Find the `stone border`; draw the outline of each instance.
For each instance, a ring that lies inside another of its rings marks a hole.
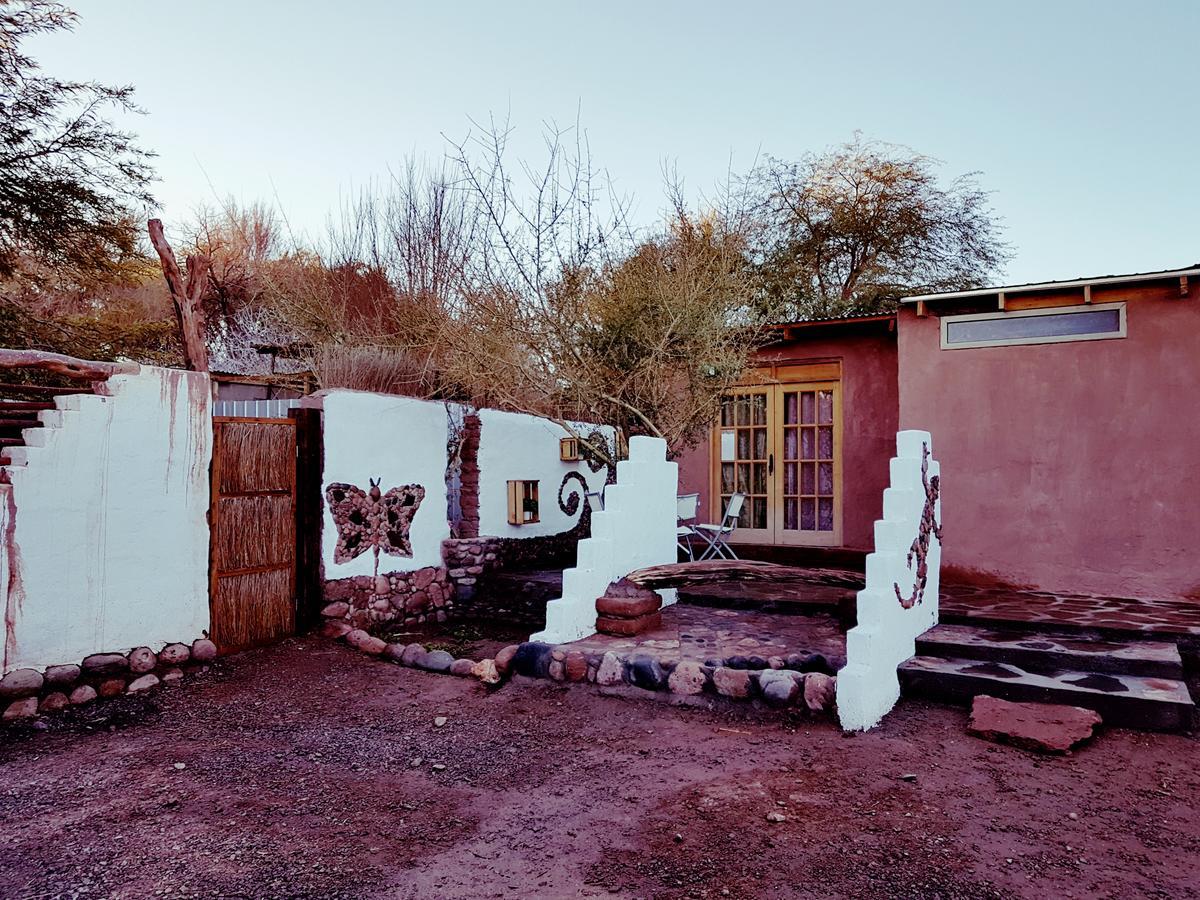
[[[815,714],[834,710],[837,677],[819,669],[834,668],[821,653],[764,659],[736,657],[721,660],[687,660],[665,665],[647,653],[635,652],[623,657],[613,651],[587,652],[564,645],[530,642],[505,647],[491,660],[455,659],[447,650],[428,651],[422,644],[390,644],[359,629],[353,629],[341,619],[326,620],[323,636],[342,641],[363,653],[426,671],[474,678],[492,687],[513,676],[567,683],[588,683],[604,689],[632,687],[651,692],[664,692],[680,698],[694,698],[704,694],[739,700],[761,700],[774,707],[800,706]]]
[[[33,668],[15,669],[0,679],[0,701],[6,704],[1,720],[8,722],[60,711],[70,706],[87,704],[100,697],[144,693],[163,683],[170,684],[181,680],[185,673],[182,667],[189,664],[207,664],[217,657],[217,647],[208,639],[196,639],[190,646],[183,643],[166,644],[157,654],[148,647],[138,647],[127,653],[101,653],[89,655],[79,664],[53,665],[41,672]]]

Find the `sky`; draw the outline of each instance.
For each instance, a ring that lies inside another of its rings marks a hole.
[[[120,121],[157,154],[159,214],[170,224],[223,199],[275,201],[296,235],[319,233],[330,210],[413,155],[436,162],[471,130],[471,119],[509,118],[515,156],[542,160],[541,127],[548,120],[585,129],[594,160],[633,202],[636,221],[651,226],[663,213],[663,164],[675,167],[694,196],[710,195],[730,171],[745,172],[764,154],[790,159],[862,136],[907,146],[941,161],[945,178],[977,171],[1014,254],[1001,279],[1008,283],[1164,269],[1200,262],[1200,56],[1200,0],[940,2],[723,2],[660,0],[590,2],[426,2],[266,0],[73,0],[81,21],[74,33],[39,37],[28,46],[46,70],[58,76],[134,85],[146,115]]]

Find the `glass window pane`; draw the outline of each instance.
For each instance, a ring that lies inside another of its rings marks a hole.
[[[765,425],[767,420],[767,398],[765,394],[757,394],[753,396],[753,405],[752,409],[753,415],[753,424],[760,425]]]
[[[798,500],[795,498],[784,498],[784,528],[788,530],[796,530],[798,527]]]
[[[797,464],[793,462],[789,462],[784,464],[784,493],[793,495],[798,493],[797,486]]]
[[[797,424],[798,408],[798,395],[794,392],[787,392],[784,396],[784,424],[792,425]]]
[[[818,429],[818,447],[820,459],[833,459],[833,430],[831,426],[823,426]]]
[[[818,467],[818,477],[819,493],[829,495],[833,493],[833,462],[821,462]]]
[[[737,458],[743,460],[751,458],[750,445],[751,434],[749,430],[738,429],[737,434]]]
[[[797,459],[797,429],[793,428],[786,428],[784,431],[784,451],[783,458],[786,460],[793,460]]]
[[[811,531],[816,530],[815,501],[811,498],[801,498],[800,503],[800,526],[802,530]]]
[[[833,422],[833,395],[832,391],[827,390],[818,392],[818,419],[819,423],[826,424]]]
[[[765,460],[767,457],[767,430],[764,428],[760,429],[755,429],[753,433],[754,437],[754,454],[753,458],[757,460]]]
[[[749,463],[739,463],[737,466],[737,491],[743,493],[749,493],[750,467]]]
[[[753,488],[752,492],[755,494],[766,494],[767,490],[767,468],[765,463],[758,463],[753,466]]]
[[[728,426],[733,424],[733,399],[727,396],[722,398],[721,405],[721,415],[720,424],[723,426]]]
[[[737,425],[746,425],[750,424],[749,419],[749,397],[743,396],[738,398],[737,403]]]
[[[1075,311],[1045,315],[1031,315],[1007,314],[1001,318],[967,321],[946,320],[946,341],[947,345],[983,342],[1006,342],[1051,337],[1065,337],[1120,333],[1120,308]]]
[[[833,502],[832,498],[823,497],[818,500],[818,531],[833,531]]]
[[[802,392],[801,409],[801,419],[802,423],[809,424],[813,423],[815,419],[814,410],[814,393],[810,391]]]
[[[735,468],[733,463],[723,463],[721,467],[721,490],[723,494],[727,494],[731,493],[735,490],[734,481],[734,472]]]
[[[735,459],[735,432],[733,429],[721,430],[720,440],[721,461],[731,461]]]
[[[753,498],[752,503],[753,512],[752,527],[759,529],[765,529],[767,526],[767,503],[766,498]]]
[[[738,527],[743,528],[750,527],[750,517],[751,509],[749,503],[744,503],[738,517]]]
[[[810,495],[815,494],[814,467],[814,463],[803,463],[801,470],[801,489],[800,493]]]
[[[810,427],[801,429],[801,459],[813,459],[816,457],[815,450],[814,429]]]

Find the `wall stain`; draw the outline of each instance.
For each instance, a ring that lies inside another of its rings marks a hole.
[[[4,615],[5,627],[5,638],[3,650],[3,670],[7,671],[10,662],[15,656],[17,646],[16,631],[17,619],[23,607],[24,597],[21,556],[15,537],[17,508],[13,489],[10,485],[5,491],[6,515],[4,531],[4,551],[8,560],[8,580]]]

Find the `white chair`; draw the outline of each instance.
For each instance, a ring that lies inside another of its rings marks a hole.
[[[694,528],[694,533],[707,541],[707,546],[700,557],[701,561],[715,557],[725,558],[734,560],[739,559],[727,542],[728,537],[735,531],[747,495],[739,492],[731,495],[722,520],[719,524],[697,524]]]
[[[585,493],[585,497],[593,512],[602,511],[604,508],[604,489],[603,485],[600,491],[589,491]]]
[[[695,560],[692,539],[696,533],[693,526],[698,514],[699,498],[699,493],[691,493],[677,496],[677,547],[686,553],[690,562]]]

